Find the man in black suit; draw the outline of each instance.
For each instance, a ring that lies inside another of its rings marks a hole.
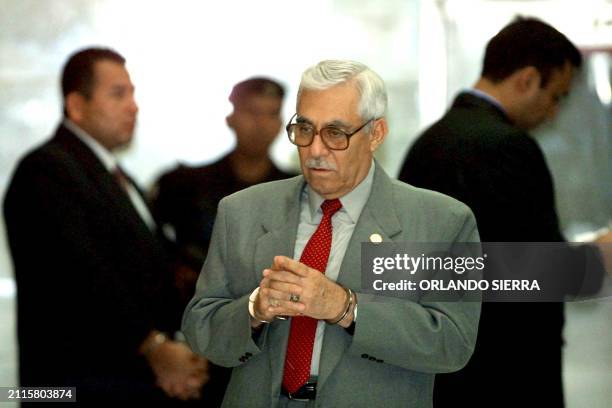
[[[253,77],[240,82],[233,87],[229,97],[233,110],[226,118],[227,125],[236,135],[236,148],[214,163],[201,166],[180,165],[160,177],[154,189],[152,204],[153,214],[158,224],[174,231],[180,254],[175,270],[176,278],[181,294],[182,303],[185,307],[195,292],[196,281],[207,254],[218,204],[221,199],[235,192],[260,183],[292,177],[276,167],[269,155],[270,146],[277,137],[282,125],[281,110],[285,92],[280,83],[266,77]],[[231,374],[230,369],[210,364],[210,379],[203,391],[203,400],[210,406],[220,406]]]
[[[476,217],[482,241],[563,242],[555,208],[552,178],[541,150],[526,131],[555,116],[560,101],[567,95],[574,72],[581,64],[580,52],[564,35],[545,23],[531,18],[518,18],[499,32],[487,45],[481,77],[472,89],[459,93],[448,113],[420,136],[409,151],[399,177],[403,181],[450,195],[469,205]],[[487,406],[536,406],[563,407],[561,356],[564,311],[562,303],[487,303],[483,305],[476,350],[468,366],[459,373],[437,376],[434,398],[436,407]],[[584,251],[597,251],[585,246]]]
[[[284,94],[284,89],[277,81],[263,77],[253,77],[236,84],[232,89],[229,99],[233,106],[233,111],[226,118],[227,125],[236,135],[236,146],[230,153],[213,163],[201,166],[180,165],[160,177],[154,189],[152,204],[154,217],[158,223],[174,230],[184,265],[193,271],[190,281],[189,290],[185,297],[185,304],[190,300],[194,292],[195,281],[206,257],[219,201],[226,196],[256,184],[292,177],[276,167],[269,155],[270,146],[277,137],[282,125],[281,112]]]
[[[77,402],[105,404],[110,401],[171,401],[167,396],[185,399],[197,396],[205,377],[204,363],[183,343],[173,341],[168,337],[179,325],[180,313],[167,264],[166,249],[143,199],[132,180],[119,169],[112,151],[131,142],[138,109],[134,97],[134,88],[121,55],[109,49],[89,48],[73,54],[64,67],[62,78],[64,117],[53,138],[31,152],[20,162],[13,176],[4,203],[4,211],[17,284],[18,336],[20,356],[20,382],[22,386],[75,386]]]

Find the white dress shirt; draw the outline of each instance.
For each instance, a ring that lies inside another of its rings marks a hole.
[[[117,161],[113,154],[82,129],[69,119],[65,118],[63,122],[64,126],[74,133],[79,139],[91,149],[94,154],[101,162],[106,169],[112,174],[118,167]],[[150,230],[155,231],[156,225],[150,212],[142,197],[133,184],[128,179],[125,187],[129,198],[132,204],[142,219],[146,224]]]

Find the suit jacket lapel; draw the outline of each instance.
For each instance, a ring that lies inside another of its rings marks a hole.
[[[368,242],[372,234],[379,234],[384,242],[388,242],[402,231],[402,226],[393,206],[392,181],[383,169],[375,162],[376,168],[371,193],[355,227],[342,262],[337,282],[353,289],[361,288],[361,242]],[[341,327],[327,327],[324,336],[318,382],[318,387],[321,388],[342,357],[342,351],[345,347],[346,338]]]
[[[255,251],[255,271],[258,283],[261,278],[261,271],[266,268],[270,267],[273,257],[277,255],[293,256],[293,254],[299,221],[300,210],[299,201],[304,184],[303,177],[299,176],[289,180],[293,183],[283,191],[279,191],[279,196],[275,199],[279,204],[277,208],[273,208],[265,214],[255,215],[261,217],[261,225],[264,233],[257,239]]]
[[[150,230],[133,205],[125,191],[121,188],[114,178],[88,146],[85,145],[80,139],[64,126],[60,125],[55,136],[55,141],[71,155],[79,165],[84,173],[88,175],[93,184],[93,188],[99,190],[108,201],[109,206],[114,206],[116,210],[114,215],[123,218],[124,223],[134,229],[140,234],[152,234]]]
[[[299,176],[291,179],[292,184],[283,191],[279,191],[279,195],[276,199],[279,204],[277,208],[272,209],[265,214],[261,214],[262,219],[261,223],[264,233],[256,241],[254,268],[255,279],[258,283],[262,278],[261,273],[264,269],[270,267],[274,256],[281,255],[292,257],[294,250],[300,213],[300,200],[304,182],[303,177]],[[270,383],[270,395],[278,395],[280,384],[282,380],[285,354],[290,326],[289,321],[275,320],[267,329],[267,341],[270,345],[269,349],[274,351],[269,354],[271,371],[275,377]]]

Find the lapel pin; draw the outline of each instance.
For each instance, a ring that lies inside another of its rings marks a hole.
[[[370,242],[375,243],[381,243],[383,240],[381,235],[376,233],[372,234],[371,234],[369,238]]]

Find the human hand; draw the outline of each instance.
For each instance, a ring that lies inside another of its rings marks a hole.
[[[208,361],[205,359],[194,354],[185,343],[172,341],[166,341],[158,346],[146,356],[157,380],[157,384],[168,396],[182,400],[195,399],[199,398],[202,386],[209,380],[208,369]]]
[[[266,312],[270,314],[291,316],[300,315],[308,316],[319,320],[335,318],[343,313],[347,299],[347,293],[341,286],[327,278],[324,274],[317,270],[309,267],[302,263],[284,256],[276,256],[270,269],[264,270],[260,293],[267,300],[268,306]]]

